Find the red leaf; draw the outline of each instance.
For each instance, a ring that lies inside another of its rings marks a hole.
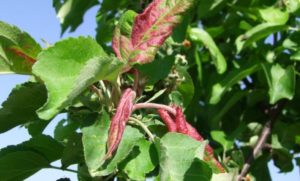
[[[133,108],[133,102],[136,96],[135,92],[131,89],[129,88],[124,91],[122,95],[115,114],[112,119],[111,122],[108,138],[108,150],[105,159],[109,158],[112,154],[117,148],[121,140],[127,122],[132,112]]]
[[[121,60],[128,60],[129,58],[129,56],[133,49],[132,47],[131,38],[132,28],[134,21],[135,18],[137,14],[133,11],[131,11],[129,10],[124,13],[120,19],[115,29],[114,36],[112,42],[112,47],[117,57]]]
[[[138,15],[135,19],[131,36],[131,40],[134,51],[130,58],[130,62],[137,62],[142,64],[147,63],[153,60],[158,49],[164,42],[168,36],[172,33],[173,29],[181,20],[181,14],[187,10],[192,4],[194,0],[154,0],[144,11],[143,13]]]
[[[157,110],[160,116],[166,125],[167,127],[169,132],[176,132],[177,130],[176,124],[175,123],[167,111],[163,109],[159,109]]]
[[[20,57],[24,59],[28,64],[33,65],[36,61],[37,60],[33,58],[28,55],[21,50],[20,50],[16,48],[13,47],[8,49],[13,52],[15,55]]]

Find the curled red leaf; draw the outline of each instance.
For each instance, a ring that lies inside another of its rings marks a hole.
[[[166,125],[168,129],[169,132],[176,132],[177,130],[177,128],[175,122],[174,123],[173,119],[166,110],[162,109],[159,109],[157,110],[160,116]]]
[[[131,36],[131,40],[134,51],[130,58],[130,62],[137,62],[141,64],[147,63],[153,60],[158,49],[164,42],[168,36],[170,36],[175,26],[180,23],[182,13],[186,11],[193,4],[193,0],[154,0],[144,11],[136,17],[134,22]]]
[[[125,129],[126,124],[129,118],[132,113],[133,107],[133,102],[136,96],[136,93],[131,89],[129,88],[124,91],[118,104],[116,112],[111,121],[108,138],[108,150],[105,159],[109,158],[112,154],[117,148],[120,142]]]
[[[184,134],[189,136],[199,141],[204,141],[203,137],[198,133],[196,129],[189,124],[186,120],[183,112],[181,107],[175,107],[176,113],[175,119],[168,111],[167,111],[163,109],[158,109],[158,112],[160,116],[170,132],[176,132]],[[222,173],[226,172],[225,171],[225,170],[218,160],[214,157],[214,152],[211,146],[210,145],[206,145],[205,149],[205,153],[204,160],[214,167],[215,167]]]

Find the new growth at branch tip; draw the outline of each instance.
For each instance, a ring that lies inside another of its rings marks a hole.
[[[122,138],[125,128],[127,122],[132,113],[133,109],[134,101],[136,94],[131,88],[127,88],[123,93],[120,100],[116,110],[116,112],[111,121],[108,138],[108,145],[107,143],[108,150],[104,159],[107,159],[111,157],[113,152],[116,150]]]

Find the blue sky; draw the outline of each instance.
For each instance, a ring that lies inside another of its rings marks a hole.
[[[27,32],[38,42],[43,46],[44,46],[42,39],[51,44],[60,40],[60,26],[54,10],[52,7],[52,0],[7,0],[1,2],[0,11],[0,20],[17,26],[22,30]],[[98,7],[94,7],[88,11],[84,18],[84,23],[77,29],[75,33],[67,33],[61,38],[72,36],[76,37],[81,35],[86,36],[88,35],[95,36],[95,30],[96,26],[95,17]],[[0,75],[0,103],[6,100],[11,90],[15,85],[26,81],[29,77],[16,75]],[[72,181],[76,181],[77,179],[75,174],[51,169],[44,169],[25,181],[52,181],[64,177],[69,177]],[[25,129],[21,128],[15,128],[8,132],[0,135],[0,148],[4,147],[10,144],[17,144],[30,138]],[[299,171],[297,167],[294,172],[287,174],[278,174],[278,169],[276,168],[270,162],[270,166],[273,180],[278,181],[284,180],[295,181],[299,180]],[[45,131],[45,134],[53,135],[53,129],[57,121],[61,119],[61,115],[47,127]],[[55,165],[60,165],[60,163],[56,161]],[[77,169],[74,165],[73,169]]]

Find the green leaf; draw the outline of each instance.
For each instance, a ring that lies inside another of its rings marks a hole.
[[[25,125],[26,129],[27,129],[29,134],[33,137],[37,136],[42,134],[45,129],[50,122],[44,121],[40,120],[42,121],[37,121],[31,122]]]
[[[239,101],[249,93],[244,91],[240,91],[238,92],[234,92],[230,97],[228,96],[229,99],[226,100],[224,105],[217,111],[219,112],[214,113],[214,114],[210,120],[210,126],[211,124],[213,128],[214,127],[221,121],[223,116],[230,111],[232,107],[238,103],[238,101]]]
[[[45,82],[48,92],[48,99],[45,105],[38,110],[39,117],[43,119],[50,119],[58,113],[64,108],[72,103],[72,101],[90,85],[98,80],[109,80],[113,81],[117,76],[122,68],[123,63],[112,57],[107,56],[103,49],[91,38],[80,37],[78,38],[70,38],[57,43],[52,47],[41,52],[38,57],[38,62],[33,67],[33,73]]]
[[[0,150],[0,167],[1,181],[8,181],[23,180],[43,168],[48,168],[50,165],[50,163],[60,158],[63,150],[63,146],[59,143],[50,137],[44,135],[40,135],[18,145],[9,146]]]
[[[235,42],[237,49],[237,53],[239,53],[244,49],[249,46],[253,43],[264,38],[273,33],[280,31],[286,30],[289,27],[285,25],[281,25],[277,23],[263,23],[254,27],[238,37]]]
[[[79,126],[78,124],[73,121],[62,119],[56,126],[54,132],[54,138],[59,141],[63,142],[67,142],[69,137],[74,133],[75,133]]]
[[[225,152],[232,148],[234,144],[234,139],[233,139],[229,137],[222,131],[211,131],[211,135],[213,139],[222,145]]]
[[[91,173],[91,175],[96,176],[105,176],[110,174],[114,172],[118,167],[119,163],[120,163],[129,155],[133,148],[139,141],[139,140],[144,139],[144,135],[137,129],[130,126],[126,126],[125,131],[123,135],[122,139],[115,154],[112,159],[111,159],[107,161],[96,171]]]
[[[0,74],[5,73],[31,74],[31,68],[35,61],[38,54],[41,50],[41,48],[39,44],[35,42],[35,41],[30,35],[25,32],[23,32],[16,27],[5,23],[0,20]]]
[[[285,98],[290,100],[294,97],[295,89],[295,71],[293,66],[289,66],[285,69],[278,64],[272,65],[270,65],[262,64],[268,83],[269,87],[270,104],[274,104],[279,100]]]
[[[114,34],[114,32],[116,21],[114,14],[113,15],[111,11],[107,12],[102,12],[101,9],[97,12],[96,20],[97,24],[96,33],[96,40],[102,45],[108,43],[110,43]]]
[[[98,4],[98,0],[83,0],[85,1],[79,0],[63,0],[65,1],[57,0],[53,0],[53,6],[55,9],[57,13],[57,17],[59,18],[62,30],[62,35],[69,27],[71,32],[75,31],[78,26],[83,22],[83,17],[87,10],[94,6]]]
[[[184,180],[187,181],[200,181],[198,180],[205,181],[210,181],[212,176],[212,170],[209,166],[208,164],[207,164],[203,161],[198,158],[195,158],[188,170],[186,172],[184,176]],[[199,174],[200,173],[202,174]]]
[[[88,126],[82,128],[82,134],[83,132],[82,140],[84,151],[84,153],[85,161],[89,169],[90,173],[94,172],[103,164],[103,160],[102,160],[105,155],[106,151],[106,144],[108,136],[108,132],[110,123],[110,119],[108,114],[104,111],[102,111],[102,114],[93,125]]]
[[[165,93],[167,89],[166,88],[161,90],[160,90],[154,94],[151,98],[144,102],[147,103],[152,102],[153,101]]]
[[[181,82],[177,85],[177,89],[181,94],[183,98],[183,102],[182,102],[184,107],[187,107],[190,103],[193,98],[195,91],[195,89],[192,78],[186,69],[186,68],[180,66],[176,66],[176,69],[178,73],[180,81],[178,82]]]
[[[130,54],[132,50],[131,38],[132,28],[135,18],[137,15],[137,13],[133,11],[129,10],[130,11],[126,11],[121,17],[115,29],[114,34],[112,45],[113,48],[115,53],[116,53],[117,57],[126,61],[130,60],[129,59]]]
[[[251,165],[249,173],[253,175],[256,181],[272,181],[269,169],[268,168],[268,163],[270,159],[270,158],[269,154],[265,154],[256,159]]]
[[[123,169],[122,170],[127,174],[130,179],[135,180],[146,180],[145,175],[154,169],[157,164],[158,164],[158,160],[156,151],[152,144],[150,142],[143,139],[138,142],[136,147],[134,147],[134,148],[129,155],[125,160],[125,165]]]
[[[267,7],[269,8],[259,9],[258,11],[262,19],[266,22],[278,24],[283,25],[288,21],[289,17],[289,13],[287,11],[279,9],[280,8],[271,7]]]
[[[68,141],[63,152],[61,160],[62,166],[62,168],[66,168],[71,165],[79,162],[83,162],[84,161],[83,152],[82,138],[81,134],[75,133],[70,136],[69,135]]]
[[[230,173],[225,173],[213,174],[211,181],[235,181],[237,180],[238,172],[228,172]]]
[[[1,181],[23,180],[32,175],[38,171],[43,168],[47,168],[49,166],[49,162],[44,157],[37,153],[30,151],[18,151],[10,153],[0,157],[0,169]]]
[[[282,1],[286,7],[289,12],[294,13],[298,11],[300,7],[300,3],[299,0],[285,0],[283,1]]]
[[[222,53],[219,49],[214,41],[210,35],[205,31],[201,29],[197,28],[192,28],[189,33],[190,39],[195,42],[204,44],[204,46],[208,49],[210,53],[215,66],[216,66],[217,72],[221,74],[225,72],[227,68],[227,64],[225,59]]]
[[[205,163],[193,163],[198,154],[204,154],[199,152],[200,150],[204,151],[204,148],[206,144],[205,142],[199,142],[185,135],[177,133],[168,133],[163,137],[161,138],[159,147],[160,149],[160,181],[179,181],[184,180],[185,177],[193,176],[195,178],[208,178],[204,180],[210,180],[212,173],[212,169],[202,169],[207,171],[205,172],[191,172],[194,174],[184,175],[187,173],[192,173],[187,170],[191,169],[195,171],[194,164],[196,164],[200,171],[201,166]]]
[[[209,102],[211,104],[217,104],[221,99],[224,93],[230,88],[244,78],[260,69],[260,66],[254,62],[253,62],[249,65],[245,64],[241,67],[232,71],[219,81],[213,85],[211,95]]]
[[[174,56],[167,56],[161,59],[156,59],[150,63],[145,64],[141,65],[137,65],[137,68],[143,77],[146,79],[147,83],[147,84],[152,85],[159,81],[159,80],[163,79],[168,76],[169,73],[174,63]]]
[[[198,0],[198,18],[200,19],[204,18],[209,17],[219,12],[220,12],[220,8],[222,8],[222,6],[226,5],[227,1],[228,0],[212,0],[208,1],[204,0]]]
[[[272,136],[272,155],[274,162],[275,165],[279,168],[281,172],[289,172],[293,170],[293,155],[289,153],[289,150],[281,145],[281,144],[278,139],[278,135],[274,134]]]
[[[0,133],[5,132],[19,125],[25,124],[25,123],[37,121],[42,121],[38,117],[35,111],[45,103],[47,97],[46,92],[44,85],[37,83],[29,82],[22,84],[15,87],[10,94],[7,100],[2,104],[2,108],[0,110]]]
[[[63,151],[64,147],[58,142],[51,137],[49,136],[41,135],[33,138],[28,141],[21,143],[23,144],[17,145],[19,147],[28,149],[33,150],[42,155],[50,162],[52,162],[61,158]]]

